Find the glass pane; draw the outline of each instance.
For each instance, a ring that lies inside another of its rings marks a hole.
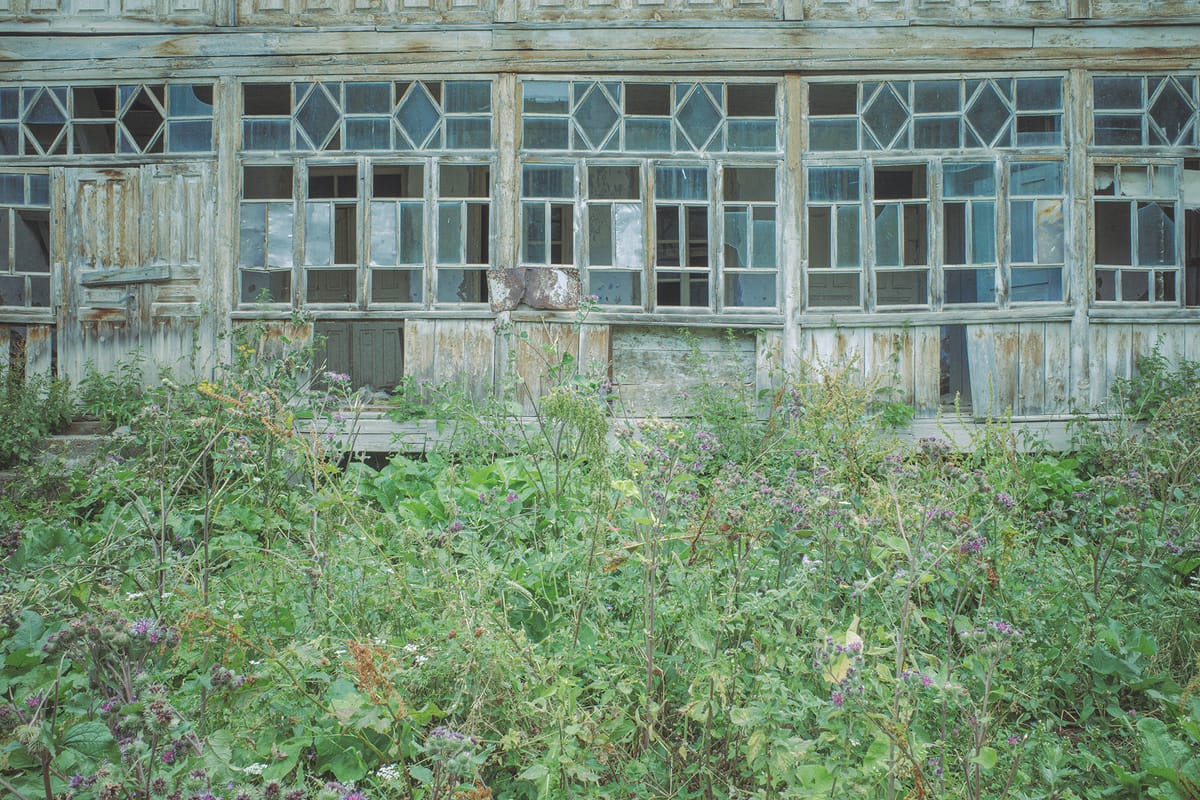
[[[48,205],[49,201],[49,176],[46,174],[29,174],[28,179],[29,197],[28,202],[32,205]]]
[[[351,114],[390,114],[392,110],[392,84],[387,82],[348,82],[344,85],[345,99],[345,112]]]
[[[1035,263],[1034,248],[1034,201],[1024,200],[1013,200],[1010,204],[1010,237],[1011,259],[1013,263]]]
[[[757,207],[752,210],[753,255],[750,267],[757,268],[772,268],[777,267],[775,209],[772,207]]]
[[[372,270],[372,280],[371,303],[417,303],[421,301],[421,291],[420,272],[416,270],[395,270]]]
[[[660,167],[655,169],[655,191],[658,198],[666,200],[702,201],[708,198],[707,171],[704,167]]]
[[[0,306],[17,307],[26,307],[26,297],[25,278],[22,276],[0,275]]]
[[[370,246],[370,263],[380,265],[394,265],[398,263],[398,229],[397,218],[398,204],[390,202],[372,202],[371,207],[370,229],[371,233]]]
[[[580,104],[574,114],[575,123],[587,140],[587,146],[594,149],[604,146],[617,126],[620,115],[606,93],[597,85]]]
[[[523,203],[523,262],[537,264],[546,264],[546,225],[544,203]]]
[[[627,119],[625,124],[626,136],[624,149],[634,151],[665,152],[672,150],[671,137],[671,124],[669,120],[649,119]]]
[[[523,131],[522,146],[529,149],[560,150],[569,149],[569,120],[565,118],[532,118],[526,117],[523,122]]]
[[[8,272],[11,270],[10,263],[10,209],[4,209],[0,208],[0,273]]]
[[[642,269],[645,263],[644,234],[642,204],[619,203],[614,205],[614,223],[616,238],[615,266],[630,269]]]
[[[0,203],[14,204],[21,205],[25,204],[25,175],[17,173],[10,174],[0,174]]]
[[[1096,115],[1094,119],[1095,139],[1096,144],[1115,146],[1139,146],[1142,142],[1142,115]]]
[[[842,206],[837,208],[837,236],[835,266],[840,267],[851,267],[860,265],[859,245],[859,208],[855,206]]]
[[[565,114],[569,112],[569,85],[564,82],[529,81],[522,84],[523,98],[523,109],[525,113],[560,113]]]
[[[407,264],[421,264],[425,262],[424,247],[424,206],[420,203],[406,203],[400,203],[400,263]]]
[[[1012,268],[1011,300],[1015,302],[1059,302],[1063,300],[1062,287],[1062,268]]]
[[[333,261],[332,223],[333,217],[331,203],[308,202],[306,206],[305,249],[305,265],[331,265]]]
[[[186,120],[168,122],[168,151],[174,153],[210,152],[213,148],[212,141],[212,122],[208,120]]]
[[[1064,250],[1065,244],[1063,202],[1056,199],[1036,200],[1035,210],[1037,223],[1036,234],[1036,264],[1064,264]]]
[[[945,302],[951,304],[982,303],[995,303],[995,269],[988,269],[954,269],[945,271]]]
[[[489,113],[491,109],[491,86],[489,82],[483,81],[446,81],[445,86],[445,96],[444,105],[447,113]]]
[[[290,302],[291,289],[290,284],[291,273],[284,271],[261,271],[241,270],[239,302],[244,303],[285,303]]]
[[[307,303],[353,303],[356,299],[355,270],[306,270],[306,285]]]
[[[589,166],[588,171],[588,191],[590,199],[640,199],[639,167],[633,166],[609,166],[603,167]]]
[[[924,270],[911,270],[900,272],[887,271],[876,273],[876,303],[881,306],[896,305],[925,305],[928,301],[928,273]]]
[[[808,307],[860,307],[859,273],[809,273]]]
[[[876,264],[882,266],[901,266],[900,248],[902,236],[900,225],[900,206],[896,204],[887,204],[875,207],[875,248]]]
[[[758,307],[767,308],[776,306],[776,278],[774,274],[756,274],[732,273],[725,276],[725,305],[731,307]]]
[[[813,201],[858,201],[860,194],[860,176],[858,167],[830,167],[828,168],[811,168],[808,173],[809,198]]]
[[[660,266],[680,266],[680,225],[679,216],[680,208],[675,206],[655,206],[656,256],[655,265]]]
[[[376,117],[374,118],[350,118],[345,121],[346,149],[373,150],[391,150],[391,142],[392,124],[391,117]]]
[[[1063,164],[1059,162],[1027,162],[1010,164],[1010,194],[1014,196],[1041,196],[1062,194],[1063,188]]]
[[[293,263],[292,244],[293,239],[294,217],[293,206],[289,203],[267,203],[268,225],[267,250],[267,266],[291,267]]]
[[[267,210],[265,205],[256,203],[242,203],[240,211],[239,257],[239,266],[265,266],[265,242]]]
[[[705,146],[722,121],[722,115],[710,96],[702,89],[698,88],[686,99],[677,113],[677,119],[684,133],[695,148],[700,148]]]
[[[914,82],[913,109],[916,113],[931,112],[957,112],[961,110],[960,82],[956,80],[927,80]]]
[[[832,266],[832,209],[825,207],[813,207],[809,209],[808,222],[808,259],[810,268],[828,268]]]
[[[748,209],[744,207],[726,207],[724,215],[724,265],[728,268],[741,268],[748,267],[750,263],[750,243],[748,233],[749,222],[748,217]]]
[[[1153,169],[1153,185],[1150,192],[1156,197],[1173,200],[1178,192],[1178,168],[1173,165],[1156,165]]]
[[[40,273],[49,272],[50,227],[49,210],[15,209],[14,252],[17,269],[27,272]]]
[[[736,120],[732,119],[727,122],[728,144],[728,150],[735,152],[774,151],[776,148],[776,124],[774,120]]]
[[[410,91],[408,95],[401,103],[395,115],[401,128],[415,147],[436,146],[438,137],[434,135],[440,120],[440,112],[425,90],[424,84],[418,83]]]
[[[1041,110],[1057,110],[1062,108],[1062,80],[1058,78],[1022,78],[1016,80],[1016,103],[1018,111]]]
[[[447,118],[446,123],[446,148],[451,149],[488,149],[492,146],[490,120],[485,118]]]
[[[587,261],[590,265],[613,266],[613,242],[612,219],[613,207],[608,204],[590,205],[588,217],[588,246]]]
[[[439,173],[439,190],[441,197],[470,198],[488,198],[490,194],[489,167],[485,165],[462,165],[442,164]]]
[[[1138,203],[1138,261],[1141,266],[1175,265],[1175,239],[1174,208],[1172,204],[1152,203]]]
[[[974,202],[970,204],[972,215],[972,248],[971,259],[972,263],[991,263],[996,261],[995,203],[991,202]]]
[[[708,219],[708,209],[704,207],[688,207],[685,211],[685,216],[687,231],[687,266],[694,267],[705,267],[709,265],[708,237],[709,228]]]
[[[260,151],[291,150],[290,136],[291,126],[290,120],[260,119],[246,119],[243,123],[243,149],[250,151]]]
[[[1141,77],[1096,77],[1093,82],[1094,90],[1094,108],[1099,109],[1140,109],[1143,105],[1143,81]]]
[[[477,303],[487,302],[486,274],[483,270],[471,269],[438,269],[438,302],[454,302]]]
[[[834,151],[853,150],[857,148],[857,140],[858,124],[857,119],[811,119],[810,124],[810,148],[815,151]]]
[[[591,270],[588,276],[588,291],[597,297],[597,302],[603,305],[641,305],[641,273],[632,271]]]
[[[943,207],[944,245],[944,262],[948,264],[962,264],[967,263],[966,203],[945,203]]]
[[[463,232],[463,212],[462,203],[439,203],[438,226],[438,252],[437,263],[442,264],[453,264],[464,263]],[[439,300],[441,293],[441,288],[439,288]]]
[[[960,117],[935,117],[933,118],[918,118],[913,121],[914,131],[914,146],[919,149],[951,149],[960,147]]]
[[[553,165],[524,165],[522,176],[522,193],[525,198],[571,198],[575,197],[573,167]]]
[[[989,197],[995,195],[995,181],[994,166],[990,161],[980,163],[949,163],[944,165],[944,193],[946,197]]]

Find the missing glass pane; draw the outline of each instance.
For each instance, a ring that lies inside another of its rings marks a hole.
[[[243,198],[248,200],[263,199],[290,199],[293,194],[293,168],[289,166],[244,166],[243,171]]]
[[[308,198],[313,199],[342,199],[355,198],[357,194],[357,166],[338,166],[336,167],[310,167],[308,172],[309,182]]]
[[[669,116],[671,112],[671,86],[667,84],[645,84],[631,83],[625,85],[625,112],[630,115],[653,116]]]
[[[489,170],[488,165],[472,165],[444,164],[440,168],[439,191],[442,198],[486,198],[490,196]]]
[[[289,84],[261,84],[249,83],[243,85],[243,116],[282,116],[291,114],[291,88]]]
[[[857,86],[853,84],[836,84],[814,83],[809,86],[809,110],[811,115],[816,116],[841,115],[857,114]]]
[[[876,166],[874,170],[874,196],[876,200],[899,199],[918,199],[927,197],[928,193],[925,164],[917,165],[896,165]]]
[[[728,113],[729,117],[762,117],[775,115],[775,86],[770,84],[730,84],[727,101]]]
[[[372,170],[372,196],[376,198],[422,198],[424,194],[424,166],[420,164],[404,164],[400,165],[377,165]]]
[[[656,273],[656,285],[657,305],[661,307],[707,307],[709,303],[709,281],[707,273],[665,271]]]
[[[291,287],[291,271],[262,271],[242,270],[239,300],[243,304],[262,303],[286,303],[290,301]]]
[[[1132,207],[1130,203],[1122,202],[1099,202],[1094,203],[1095,211],[1095,259],[1097,264],[1114,265],[1132,265],[1132,244],[1131,221]]]
[[[726,168],[723,173],[723,196],[726,201],[754,202],[759,201],[773,202],[775,198],[775,170],[768,168]]]
[[[15,209],[14,252],[15,267],[20,271],[34,273],[48,273],[50,268],[49,250],[50,246],[50,220],[48,210]]]
[[[966,332],[966,326],[942,326],[940,330],[939,374],[939,392],[942,405],[949,408],[956,406],[965,411],[969,411],[971,407],[971,380]]]

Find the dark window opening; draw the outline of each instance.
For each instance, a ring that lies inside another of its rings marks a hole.
[[[957,407],[968,412],[971,408],[971,382],[966,331],[966,326],[961,325],[941,326],[940,335],[939,374],[939,389],[941,404],[945,407],[954,407],[957,403]]]

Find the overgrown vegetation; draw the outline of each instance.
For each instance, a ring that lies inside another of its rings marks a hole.
[[[84,469],[30,468],[0,507],[3,542],[0,790],[17,799],[359,800],[480,798],[1200,798],[1200,483],[1200,396],[1184,367],[1147,362],[1115,422],[1079,427],[1076,453],[1019,452],[1009,428],[988,425],[963,452],[932,439],[906,446],[890,432],[906,413],[893,397],[829,369],[790,376],[758,421],[753,399],[701,392],[689,419],[629,421],[614,415],[607,387],[567,356],[545,353],[552,384],[532,423],[421,386],[407,386],[402,415],[435,401],[452,443],[421,458],[397,456],[377,469],[355,462],[340,470],[339,427],[354,424],[344,375],[327,374],[318,393],[301,382],[302,361],[272,357],[243,342],[213,382],[153,389],[130,421],[131,438]]]

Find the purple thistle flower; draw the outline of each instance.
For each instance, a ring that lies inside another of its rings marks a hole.
[[[509,491],[505,499],[506,502],[511,503],[515,502],[518,498],[518,494],[514,491]]]
[[[834,706],[839,709],[843,707],[844,703],[844,697],[840,691],[833,691],[831,700]]]

